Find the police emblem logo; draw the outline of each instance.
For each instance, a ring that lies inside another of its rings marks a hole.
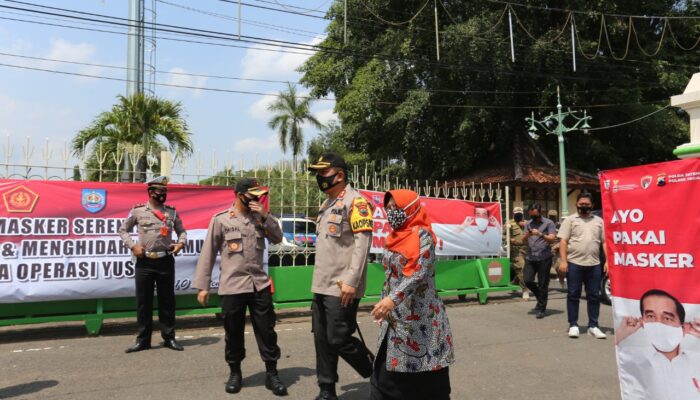
[[[666,175],[665,173],[661,173],[657,175],[657,186],[665,186],[666,184]]]
[[[651,184],[652,180],[652,176],[648,175],[643,177],[642,177],[640,182],[643,189],[648,189]]]
[[[34,192],[22,185],[13,188],[4,193],[3,194],[3,199],[7,211],[11,213],[31,213],[38,201],[39,196]]]
[[[81,200],[82,205],[85,210],[91,213],[96,213],[100,211],[105,208],[106,202],[106,190],[102,189],[82,189]]]
[[[333,224],[329,224],[328,229],[329,233],[332,234],[336,234],[337,232],[337,226]]]
[[[233,242],[228,245],[229,249],[234,252],[238,250],[239,248],[239,244],[235,242]]]
[[[359,213],[361,217],[368,217],[369,215],[369,211],[367,203],[358,203],[356,205],[358,212]]]

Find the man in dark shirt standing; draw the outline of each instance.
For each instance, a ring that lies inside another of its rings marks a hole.
[[[556,238],[556,228],[553,222],[549,219],[542,216],[540,204],[534,203],[528,209],[528,213],[531,219],[526,226],[525,239],[528,243],[524,276],[525,283],[529,290],[535,294],[537,301],[535,309],[537,319],[544,318],[547,304],[550,277],[549,274],[552,263],[552,257],[551,244]],[[537,282],[535,282],[535,276],[537,276]]]

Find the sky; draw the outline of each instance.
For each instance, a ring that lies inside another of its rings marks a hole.
[[[62,151],[79,130],[89,125],[99,113],[109,110],[116,101],[116,96],[126,92],[126,82],[21,69],[0,65],[0,163],[7,163],[8,137],[12,147],[10,162],[24,161],[27,137],[31,143],[33,163],[43,165],[44,148],[47,140],[53,164],[63,165]],[[127,44],[126,27],[97,25],[93,22],[75,20],[2,7],[37,8],[0,0],[0,64],[11,65],[122,79],[126,76]],[[182,103],[195,147],[195,157],[211,168],[213,159],[219,171],[227,163],[251,167],[256,159],[260,163],[275,162],[285,157],[280,148],[276,133],[267,126],[270,115],[266,108],[276,97],[268,96],[156,86],[156,96]],[[310,54],[293,54],[284,49],[233,41],[225,42],[245,48],[237,48],[159,39],[156,46],[156,70],[181,74],[157,73],[156,82],[173,85],[202,87],[273,94],[285,89],[287,84],[237,80],[185,75],[190,74],[297,82],[302,76],[294,70],[308,58]],[[322,40],[328,20],[274,11],[243,5],[241,9],[241,34],[276,40],[312,44]],[[219,0],[160,0],[156,3],[157,23],[235,34],[237,30],[237,5]],[[26,0],[30,3],[122,18],[128,18],[128,0]],[[300,12],[294,6],[326,12],[332,0],[243,0],[248,4]],[[336,118],[332,99],[315,101],[312,112],[323,123]],[[120,67],[114,68],[71,64],[44,60],[20,58],[16,55]],[[121,32],[117,34],[73,29],[48,24],[73,26]],[[304,134],[307,142],[319,133],[315,127],[304,126]],[[187,40],[204,41],[209,39],[182,37]],[[303,95],[309,90],[299,85],[298,90]],[[67,14],[63,11],[42,9],[49,12]],[[264,51],[263,48],[285,51]],[[316,15],[324,13],[304,11]],[[146,0],[147,7],[154,1]]]

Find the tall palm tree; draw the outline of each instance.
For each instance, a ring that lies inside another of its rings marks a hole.
[[[87,127],[79,132],[72,142],[72,148],[75,155],[82,156],[88,151],[88,168],[100,165],[99,159],[102,155],[104,169],[114,170],[118,169],[115,158],[109,155],[134,145],[141,146],[141,154],[136,167],[136,180],[146,180],[147,153],[168,149],[178,157],[190,155],[193,149],[193,144],[190,138],[191,133],[183,116],[184,112],[180,102],[174,102],[140,93],[127,97],[119,95],[117,104],[109,111],[103,112]],[[106,177],[114,179],[117,175],[109,172]],[[92,180],[96,174],[91,175]]]
[[[312,99],[299,97],[297,95],[296,86],[288,82],[288,89],[279,93],[278,97],[273,103],[268,106],[268,111],[274,113],[273,117],[269,120],[268,125],[271,129],[277,129],[281,148],[286,153],[288,148],[291,149],[294,165],[296,169],[297,158],[303,151],[304,140],[302,126],[306,122],[308,122],[320,130],[323,126],[312,114],[310,110]]]

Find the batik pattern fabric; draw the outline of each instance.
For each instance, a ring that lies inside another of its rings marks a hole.
[[[386,337],[387,343],[386,371],[414,373],[440,370],[454,363],[453,339],[444,304],[437,294],[435,279],[435,244],[431,235],[427,230],[421,229],[419,234],[420,240],[420,255],[417,268],[409,268],[414,272],[408,276],[403,274],[404,267],[411,267],[406,265],[406,258],[399,253],[386,250],[383,255],[383,263],[386,277],[381,297],[389,296],[395,302],[395,307],[381,324],[377,349]]]

